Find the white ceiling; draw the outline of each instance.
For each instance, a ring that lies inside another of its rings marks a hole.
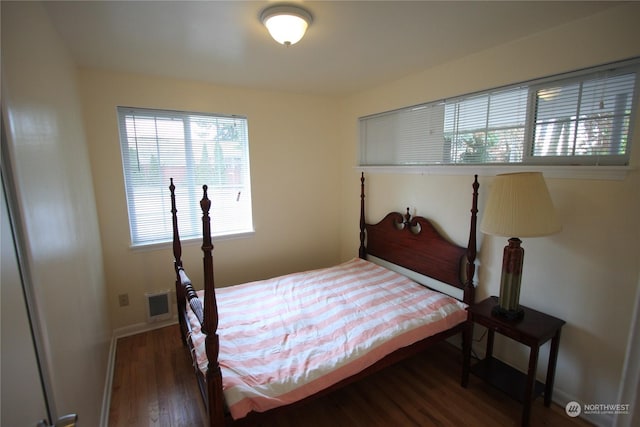
[[[355,92],[498,45],[601,11],[616,2],[568,1],[564,2],[486,1],[298,1],[312,13],[314,21],[302,41],[291,47],[282,46],[272,40],[258,18],[262,9],[274,2],[260,1],[93,1],[69,2],[47,1],[45,6],[53,22],[78,65],[205,81],[218,84],[333,95]]]

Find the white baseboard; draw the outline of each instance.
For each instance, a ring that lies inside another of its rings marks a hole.
[[[100,421],[100,427],[108,427],[109,423],[109,414],[111,398],[111,393],[113,382],[113,377],[115,369],[115,364],[117,345],[118,339],[129,336],[173,325],[178,323],[178,317],[174,316],[168,320],[149,323],[140,323],[116,329],[113,331],[109,350],[107,369]]]
[[[100,427],[108,427],[109,421],[109,413],[114,370],[115,366],[116,344],[116,340],[115,336],[112,336],[110,344],[105,383],[105,387],[103,393],[103,399],[100,420]]]

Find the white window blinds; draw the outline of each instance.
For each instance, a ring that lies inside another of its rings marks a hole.
[[[465,164],[547,164],[626,165],[629,160],[631,145],[631,124],[638,96],[637,74],[639,59],[496,89],[490,90],[360,118],[360,166],[442,165]]]
[[[474,163],[509,163],[522,161],[524,133],[526,120],[527,88],[518,87],[505,90],[501,90],[447,101],[444,128],[445,139],[450,146],[449,157],[445,159],[445,163],[457,164]]]
[[[636,73],[625,73],[618,75],[604,75],[550,85],[544,85],[535,88],[535,114],[531,153],[534,158],[578,158],[586,156],[593,158],[595,163],[620,163],[628,152],[629,130],[636,77]]]
[[[252,220],[247,121],[245,117],[134,108],[118,107],[120,137],[132,245],[137,246],[172,240],[172,227],[169,191],[170,178],[174,179],[180,234],[183,239],[200,237],[202,233],[200,202],[202,195],[202,185],[207,184],[209,197],[212,201],[212,234],[223,235],[246,233],[253,230]]]
[[[375,116],[361,122],[361,137],[365,142],[362,146],[361,154],[363,163],[370,165],[386,165],[390,164],[409,165],[423,164],[431,162],[442,157],[444,148],[443,132],[444,104],[428,104],[423,106],[400,110]]]

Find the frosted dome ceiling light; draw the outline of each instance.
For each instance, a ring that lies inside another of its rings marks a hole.
[[[290,5],[280,5],[266,8],[261,14],[260,19],[267,28],[272,37],[278,42],[286,46],[290,46],[301,40],[312,21],[312,15],[307,11],[299,7]]]

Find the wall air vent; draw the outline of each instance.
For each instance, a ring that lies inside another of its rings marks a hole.
[[[147,298],[147,316],[148,322],[153,322],[171,319],[171,314],[170,295],[168,290],[159,292],[145,294]]]

